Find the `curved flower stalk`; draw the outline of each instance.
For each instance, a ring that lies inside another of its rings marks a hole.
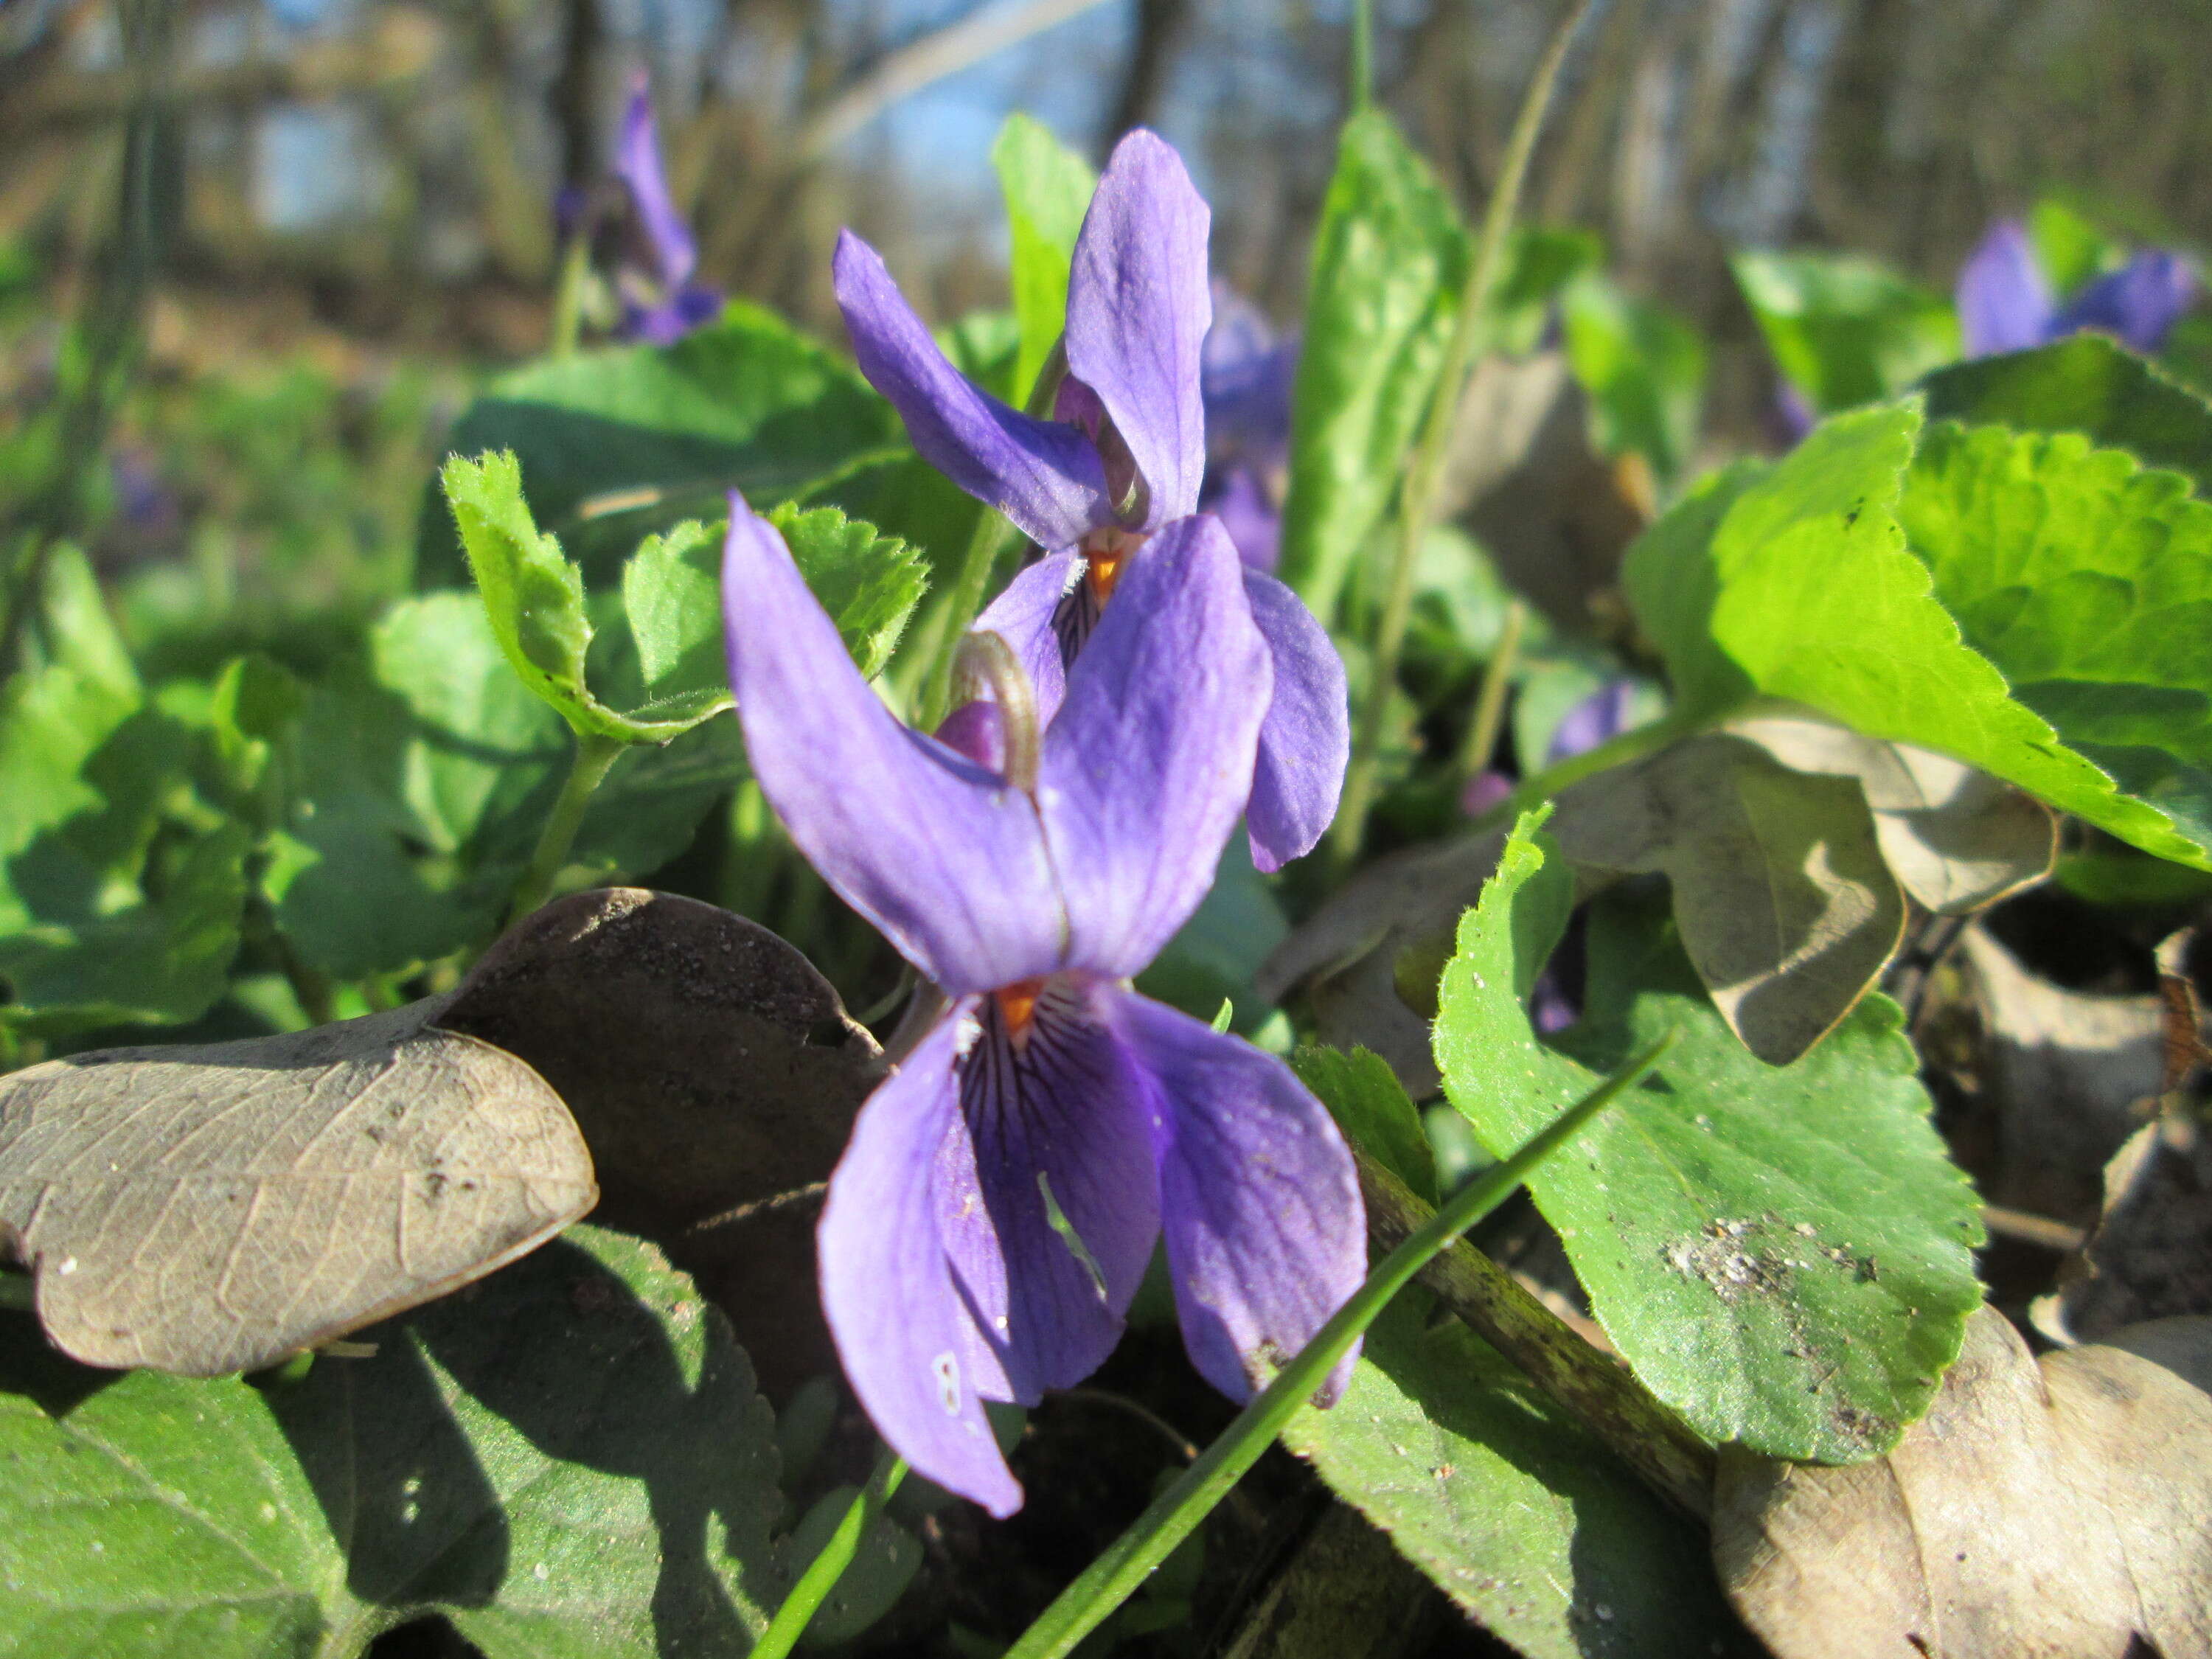
[[[1271,574],[1279,562],[1283,501],[1291,425],[1291,397],[1298,354],[1297,337],[1279,337],[1259,309],[1217,283],[1213,295],[1213,317],[1201,350],[1200,375],[1207,446],[1207,465],[1198,507],[1219,517],[1246,564]]]
[[[622,312],[617,331],[624,338],[667,345],[720,315],[724,298],[717,289],[692,281],[696,265],[696,246],[668,189],[662,165],[647,78],[641,73],[635,79],[621,127],[613,172],[629,191],[635,217],[637,252],[623,259],[616,276]]]
[[[1206,268],[1210,214],[1172,148],[1141,129],[1121,141],[1103,173],[1073,252],[1064,340],[1066,369],[1048,420],[1017,410],[960,376],[900,293],[879,255],[848,230],[841,235],[835,260],[836,291],[862,373],[898,410],[918,453],[969,494],[997,508],[1048,556],[1021,574],[976,625],[1004,635],[1034,676],[1042,715],[1047,720],[1134,550],[1197,510],[1207,458],[1200,357],[1212,314]],[[1252,615],[1273,658],[1273,693],[1261,733],[1247,821],[1255,864],[1271,871],[1312,849],[1334,814],[1350,743],[1344,668],[1325,632],[1291,592],[1260,569],[1243,574]]]
[[[921,1473],[1005,1516],[1022,1501],[981,1409],[986,1399],[1025,1402],[1088,1376],[1111,1352],[1156,1239],[1164,1235],[1182,1334],[1201,1374],[1236,1399],[1307,1341],[1363,1279],[1364,1217],[1349,1153],[1326,1111],[1276,1058],[1134,993],[1129,986],[1200,902],[1246,796],[1273,670],[1225,534],[1205,518],[1176,520],[1124,557],[1115,604],[1071,667],[1058,717],[1041,722],[1010,652],[998,651],[998,696],[958,708],[933,739],[901,726],[860,677],[776,533],[733,495],[723,580],[732,680],[755,775],[803,854],[947,999],[946,1010],[865,1105],[832,1181],[818,1235],[823,1305],[848,1378],[885,1440]]]
[[[2107,332],[2138,352],[2154,353],[2196,298],[2197,276],[2179,254],[2163,250],[2143,250],[2123,266],[2089,283],[2062,304],[2052,292],[2025,228],[2018,221],[2001,221],[1993,225],[1960,269],[1954,295],[1966,356],[1971,357],[2029,349],[2087,330]]]

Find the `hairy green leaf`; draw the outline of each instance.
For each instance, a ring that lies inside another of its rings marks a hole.
[[[1966,642],[1992,661],[2011,683],[2014,696],[2051,721],[2062,739],[2171,817],[2199,848],[2212,848],[2212,504],[2191,496],[2188,480],[2175,473],[2142,471],[2128,453],[2092,447],[2079,434],[2026,434],[1945,422],[1931,427],[1917,453],[1899,511],[1910,544],[1934,573],[1936,595],[1957,619]]]
[[[2081,334],[2032,351],[1993,356],[1957,363],[1930,374],[1923,383],[1929,418],[2007,426],[2023,431],[2082,433],[2100,447],[2125,449],[2149,466],[2170,468],[2190,476],[2199,493],[2212,493],[2212,406],[2153,365],[2100,334]]]
[[[1314,248],[1308,313],[1293,397],[1293,434],[1279,574],[1323,620],[1333,617],[1343,582],[1389,507],[1402,460],[1435,391],[1468,272],[1469,240],[1449,199],[1385,114],[1368,111],[1346,121]]]
[[[1593,1656],[1695,1659],[1744,1650],[1692,1533],[1512,1366],[1457,1322],[1425,1331],[1425,1296],[1403,1294],[1370,1329],[1349,1389],[1328,1411],[1304,1410],[1284,1434],[1291,1449],[1311,1461],[1334,1490],[1384,1532],[1462,1611],[1533,1659],[1592,1659]]]
[[[1565,866],[1522,830],[1514,834],[1478,907],[1465,916],[1443,982],[1435,1049],[1450,1099],[1493,1153],[1516,1146],[1626,1056],[1671,1029],[1680,1038],[1653,1076],[1528,1183],[1539,1208],[1558,1231],[1601,1325],[1645,1386],[1712,1443],[1738,1442],[1774,1456],[1848,1462],[1879,1454],[1925,1408],[1980,1297],[1970,1252],[1981,1236],[1972,1190],[1945,1157],[1895,1005],[1868,997],[1823,1044],[1794,1065],[1773,1069],[1745,1052],[1704,996],[1670,927],[1622,896],[1603,900],[1593,909],[1583,1018],[1553,1050],[1533,1032],[1521,999],[1559,934],[1573,890]]]
[[[1826,421],[1786,459],[1766,468],[1740,465],[1684,500],[1631,550],[1623,576],[1630,601],[1665,657],[1684,711],[1717,715],[1760,693],[1812,706],[1869,737],[1914,744],[1981,768],[2160,856],[2203,865],[2212,855],[2158,805],[2124,793],[2110,774],[2064,744],[2043,712],[2010,694],[1999,669],[1970,646],[1934,591],[1929,568],[1909,549],[1897,513],[1921,422],[1911,402],[1851,412]]]
[[[906,451],[896,416],[844,360],[763,308],[732,299],[718,321],[670,346],[622,346],[525,366],[495,380],[455,424],[447,447],[459,454],[513,451],[530,483],[537,520],[599,580],[648,532],[723,512],[726,490],[739,489],[759,509],[791,498],[884,451]],[[434,489],[426,501],[418,535],[416,581],[422,588],[459,585],[465,566],[450,517]]]

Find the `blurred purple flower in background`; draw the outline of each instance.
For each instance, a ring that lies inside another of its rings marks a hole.
[[[1105,613],[1129,556],[1151,537],[1196,512],[1207,460],[1201,357],[1212,314],[1206,270],[1210,213],[1173,149],[1141,128],[1121,139],[1103,172],[1073,252],[1065,331],[1066,369],[1049,420],[1020,412],[964,379],[941,352],[874,251],[848,230],[841,235],[834,266],[837,296],[862,373],[898,409],[918,453],[969,494],[997,508],[1045,551],[977,621],[1006,638],[1035,681],[1042,718],[1048,720],[1085,641]],[[1273,696],[1263,726],[1246,821],[1255,865],[1268,872],[1312,849],[1334,813],[1350,742],[1343,665],[1324,631],[1289,588],[1248,565],[1243,578],[1251,612],[1273,659]]]
[[[1198,507],[1219,516],[1247,565],[1272,574],[1279,556],[1282,504],[1291,427],[1291,396],[1299,349],[1296,336],[1279,339],[1261,312],[1218,283],[1213,289],[1213,319],[1202,346],[1200,372],[1208,460]]]
[[[2163,250],[2141,251],[2124,265],[2086,284],[2062,306],[2056,299],[2022,223],[2007,220],[1994,224],[1960,269],[1954,295],[1966,356],[1971,357],[2030,349],[2088,329],[2109,333],[2137,352],[2154,353],[2196,298],[2196,276],[2179,255]]]
[[[733,495],[723,583],[732,681],[755,774],[802,853],[950,1000],[943,1013],[864,1106],[830,1185],[818,1235],[823,1305],[849,1381],[885,1440],[921,1473],[1005,1516],[1022,1500],[981,1409],[983,1400],[1029,1402],[1088,1376],[1111,1352],[1153,1248],[1163,1232],[1183,1339],[1200,1372],[1234,1398],[1307,1341],[1364,1277],[1364,1213],[1349,1154],[1328,1115],[1279,1060],[1129,988],[1205,894],[1247,793],[1272,670],[1226,537],[1212,520],[1184,517],[1124,559],[1121,593],[1067,675],[1067,697],[1048,725],[1013,697],[963,707],[930,739],[902,726],[861,677],[776,533]]]
[[[647,78],[641,73],[635,78],[622,124],[613,172],[628,190],[635,217],[636,251],[622,263],[616,277],[623,313],[618,331],[626,338],[668,345],[719,315],[724,302],[719,291],[691,280],[696,266],[696,247],[669,191],[663,170]]]

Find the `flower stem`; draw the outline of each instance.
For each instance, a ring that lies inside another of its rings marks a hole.
[[[1535,143],[1564,59],[1594,0],[1579,0],[1550,40],[1518,111],[1507,151],[1480,228],[1445,358],[1401,494],[1397,538],[1378,622],[1366,694],[1357,722],[1341,804],[1331,833],[1338,862],[1346,864],[1360,845],[1377,787],[1382,732],[1410,613],[1419,551],[1427,532],[1476,344],[1486,330],[1485,309],[1499,269]]]
[[[1451,1242],[1506,1199],[1536,1167],[1574,1137],[1595,1115],[1643,1078],[1674,1044],[1671,1032],[1557,1118],[1513,1155],[1462,1188],[1372,1270],[1366,1281],[1191,1467],[1054,1602],[1009,1650],[1005,1659],[1060,1659],[1123,1602],[1237,1484],[1393,1297]]]
[[[557,360],[575,355],[580,341],[585,285],[589,271],[590,237],[580,234],[572,235],[564,249],[557,274],[547,355]]]
[[[1490,765],[1498,741],[1510,676],[1516,664],[1528,613],[1527,603],[1516,598],[1506,605],[1498,640],[1486,668],[1461,757],[1457,783],[1462,784]]]
[[[921,697],[915,725],[920,731],[933,731],[948,713],[955,662],[969,626],[981,609],[985,588],[1011,526],[996,510],[982,507],[941,617],[942,632],[936,641],[936,654]]]
[[[888,1448],[882,1454],[866,1486],[855,1497],[833,1534],[791,1589],[750,1653],[750,1659],[786,1659],[802,1637],[811,1619],[852,1561],[867,1532],[900,1486],[908,1466]]]
[[[507,917],[509,925],[532,914],[550,898],[556,879],[565,863],[592,797],[625,745],[617,739],[598,734],[579,733],[570,769],[528,864],[515,888]]]

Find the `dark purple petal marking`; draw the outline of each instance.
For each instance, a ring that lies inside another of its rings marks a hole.
[[[1072,1386],[1097,1369],[1112,1351],[1160,1230],[1146,1086],[1092,1004],[1101,988],[1066,975],[1023,994],[982,1000],[980,1036],[960,1062],[961,1101],[971,1149],[974,1193],[941,1212],[942,1237],[966,1303],[1012,1399],[1033,1405],[1045,1389]],[[1053,1223],[1052,1205],[1074,1235],[1075,1244]]]
[[[1073,252],[1066,329],[1066,349],[1070,374],[1097,394],[1147,486],[1147,502],[1138,527],[1151,530],[1194,511],[1206,457],[1200,359],[1212,313],[1206,270],[1210,213],[1173,149],[1155,134],[1139,128],[1121,139],[1102,176]]]
[[[1994,224],[1960,269],[1954,295],[1966,355],[1970,357],[2027,349],[2044,343],[2052,319],[2055,302],[2024,228],[2018,222],[2004,221]]]
[[[1316,846],[1335,814],[1348,758],[1350,742],[1348,696],[1344,665],[1327,633],[1291,590],[1266,574],[1247,568],[1242,574],[1253,618],[1269,650],[1273,666],[1273,694],[1259,737],[1246,828],[1255,864],[1262,872],[1275,871]]]
[[[1212,883],[1219,851],[1251,791],[1255,750],[1273,681],[1266,644],[1253,621],[1235,550],[1218,523],[1202,517],[1178,520],[1123,557],[1115,597],[1068,674],[1066,700],[1045,735],[1037,804],[1070,921],[1067,965],[1113,979],[1141,972],[1190,914]]]
[[[1361,1283],[1366,1269],[1364,1210],[1350,1154],[1329,1115],[1279,1060],[1134,993],[1120,993],[1113,1007],[1115,1024],[1155,1086],[1161,1208],[1170,1271],[1186,1346],[1200,1373],[1232,1399],[1246,1399],[1272,1369],[1302,1348]],[[1333,1402],[1349,1376],[1353,1357],[1348,1354],[1316,1396],[1316,1403]]]
[[[953,367],[904,300],[878,254],[848,230],[841,234],[833,264],[836,291],[857,360],[865,376],[899,411],[918,453],[968,494],[997,508],[1032,539],[1051,551],[1073,547],[1090,529],[1112,521],[1104,473],[1095,445],[1075,427],[1029,417],[972,385]]]
[[[942,1152],[949,1139],[964,1143],[955,1068],[958,1044],[975,1030],[971,1001],[939,1023],[861,1109],[851,1141],[834,1173],[817,1236],[824,1310],[847,1377],[882,1437],[918,1472],[1004,1517],[1018,1509],[1023,1496],[991,1437],[975,1370],[975,1335],[939,1235]]]
[[[894,718],[862,678],[777,534],[733,493],[722,581],[731,679],[755,775],[801,852],[844,900],[867,917],[923,972],[956,996],[1040,976],[1061,965],[1063,910],[1036,812],[1028,797],[943,745],[909,732]]]

